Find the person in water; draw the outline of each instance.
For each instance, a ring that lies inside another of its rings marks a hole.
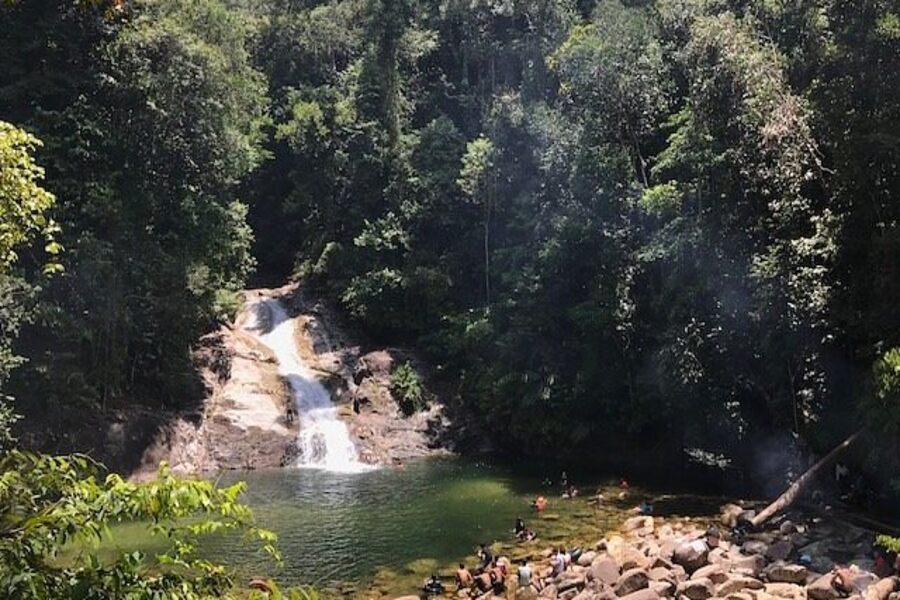
[[[532,502],[532,506],[540,516],[543,513],[547,506],[547,499],[543,496],[539,496]]]
[[[459,563],[456,574],[457,590],[470,589],[475,583],[475,579],[464,563]]]

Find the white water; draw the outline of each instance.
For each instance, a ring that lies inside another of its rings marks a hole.
[[[318,382],[310,369],[298,355],[294,335],[295,322],[291,320],[281,303],[274,299],[262,299],[250,308],[251,318],[244,328],[274,353],[279,363],[279,373],[289,382],[293,395],[300,424],[300,431],[297,443],[299,453],[297,466],[347,473],[359,472],[371,469],[370,465],[361,462],[346,423],[339,418],[327,390]]]

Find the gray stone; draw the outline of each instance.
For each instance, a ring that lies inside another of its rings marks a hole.
[[[615,585],[615,593],[619,596],[626,596],[634,592],[648,587],[649,579],[648,573],[644,569],[638,568],[634,568],[626,571],[619,577]]]
[[[690,573],[707,564],[709,549],[706,543],[702,540],[697,539],[689,542],[683,542],[675,547],[674,553],[672,559],[674,563],[683,566],[686,571]]]

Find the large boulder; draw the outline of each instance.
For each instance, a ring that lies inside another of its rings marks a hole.
[[[753,554],[766,555],[768,551],[768,544],[760,540],[754,539],[752,540],[747,540],[741,547],[741,551],[745,554],[751,555]]]
[[[539,592],[539,597],[548,600],[556,600],[558,596],[558,590],[556,585],[552,584],[548,584]]]
[[[706,600],[715,595],[715,587],[712,581],[707,578],[702,578],[698,579],[693,579],[680,583],[677,588],[677,595],[686,597],[690,600]]]
[[[805,584],[808,576],[808,571],[806,567],[798,565],[776,562],[768,566],[764,571],[767,580],[771,582],[781,582],[799,584]]]
[[[687,572],[691,573],[707,564],[709,552],[709,548],[705,541],[699,539],[680,543],[675,547],[672,559],[674,563],[683,567]]]
[[[829,573],[818,578],[807,586],[807,593],[809,598],[813,600],[836,600],[842,596],[833,585],[834,574]]]
[[[615,585],[615,593],[619,596],[626,596],[641,589],[648,588],[649,576],[646,570],[639,568],[632,568],[622,573]]]
[[[628,569],[638,567],[646,567],[649,562],[648,558],[642,553],[620,536],[612,536],[606,543],[605,547],[608,555],[612,557],[622,569]]]
[[[619,577],[619,568],[615,560],[609,556],[600,556],[591,563],[590,572],[594,580],[603,582],[606,585],[611,586],[615,585]]]

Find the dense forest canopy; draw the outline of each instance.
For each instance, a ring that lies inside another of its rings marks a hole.
[[[273,281],[294,277],[339,305],[374,337],[423,349],[462,402],[506,448],[565,453],[627,444],[659,454],[686,447],[745,463],[753,460],[753,441],[788,431],[821,450],[868,422],[867,458],[873,466],[896,460],[900,427],[900,202],[900,12],[892,0],[275,0],[4,1],[0,6],[0,119],[12,124],[0,128],[0,383],[22,413],[106,410],[136,404],[174,410],[194,393],[189,350],[201,334],[232,315],[251,274]],[[40,164],[45,192],[31,191]]]

